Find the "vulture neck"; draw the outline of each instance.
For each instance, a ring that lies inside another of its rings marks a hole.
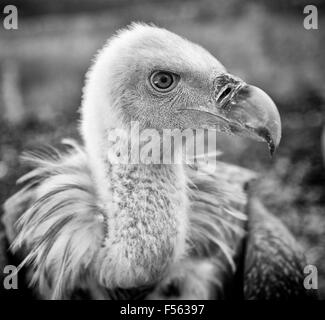
[[[131,135],[133,133],[127,132],[124,137],[120,137],[116,142],[109,143],[105,149],[108,150],[101,157],[105,170],[98,173],[97,167],[95,170],[99,176],[98,179],[104,181],[106,188],[106,195],[103,197],[107,199],[113,195],[117,200],[116,193],[120,194],[126,194],[131,195],[140,192],[146,199],[153,195],[151,192],[157,187],[157,197],[156,201],[158,204],[161,199],[159,191],[163,187],[169,187],[173,194],[175,191],[180,199],[184,198],[187,192],[187,182],[184,167],[180,162],[175,162],[178,164],[162,164],[162,155],[160,158],[160,163],[146,163],[138,157],[134,156],[135,152],[141,153],[142,148],[145,143],[140,143],[140,147],[137,140],[133,141]],[[120,157],[122,152],[127,155],[123,159],[115,160],[118,158],[111,158],[118,153]],[[181,155],[176,149],[174,158]],[[161,146],[156,146],[159,150]],[[132,196],[129,200],[134,199]],[[125,202],[126,198],[121,201]],[[140,202],[138,205],[143,206]],[[103,190],[101,185],[101,190]]]
[[[109,144],[105,138],[99,145],[107,147],[102,149],[100,156],[95,156],[94,150],[87,150],[90,158],[90,165],[96,183],[100,206],[107,217],[107,230],[103,248],[109,248],[111,261],[117,261],[112,268],[112,263],[105,263],[106,251],[102,251],[103,269],[107,264],[106,279],[114,279],[114,283],[106,283],[114,286],[129,287],[151,283],[161,277],[167,268],[181,259],[187,251],[188,215],[187,181],[185,171],[182,165],[166,164],[129,164],[112,163],[110,156],[117,148],[128,144],[128,139],[120,139],[114,144]]]

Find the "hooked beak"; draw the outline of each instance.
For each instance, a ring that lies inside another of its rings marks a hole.
[[[227,74],[223,74],[215,79],[214,86],[215,93],[214,98],[214,102],[205,107],[202,106],[189,109],[206,113],[215,117],[214,125],[217,125],[219,131],[225,132],[254,139],[260,141],[264,141],[268,144],[269,150],[272,156],[281,139],[281,119],[277,107],[269,96],[262,90],[257,87],[249,85],[239,79]]]

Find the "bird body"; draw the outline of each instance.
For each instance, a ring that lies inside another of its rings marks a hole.
[[[187,279],[184,286],[189,288],[182,293],[183,298],[213,298],[212,288],[220,286],[221,293],[222,284],[215,273],[234,273],[236,268],[234,260],[237,248],[244,236],[246,217],[243,212],[247,201],[242,186],[244,180],[254,176],[252,172],[220,162],[217,171],[212,173],[201,168],[187,168],[187,186],[188,204],[186,212],[190,230],[186,232],[191,235],[186,241],[185,250],[170,266],[166,267],[171,249],[170,239],[158,240],[154,237],[163,237],[167,228],[172,228],[171,232],[176,232],[173,223],[177,223],[166,214],[170,210],[162,200],[160,212],[157,201],[164,199],[162,183],[155,191],[151,180],[159,181],[149,170],[150,175],[142,175],[142,170],[133,172],[137,187],[125,196],[130,198],[134,197],[133,191],[139,197],[139,206],[145,206],[145,210],[138,213],[134,210],[132,220],[126,218],[124,223],[122,214],[120,227],[126,230],[127,247],[123,249],[117,241],[113,258],[117,259],[121,253],[126,253],[121,264],[125,264],[125,270],[108,269],[107,265],[112,266],[106,259],[106,232],[112,229],[106,226],[107,218],[94,188],[94,182],[89,169],[86,153],[80,147],[73,145],[69,154],[51,159],[36,157],[26,159],[37,168],[21,178],[20,183],[26,183],[26,187],[6,202],[7,217],[23,214],[19,221],[19,233],[13,229],[8,234],[8,238],[18,246],[26,245],[31,248],[23,264],[33,262],[32,283],[35,283],[41,296],[47,298],[69,298],[76,292],[85,288],[91,298],[102,298],[109,297],[106,288],[135,288],[145,283],[150,285],[160,283],[166,286],[179,277]],[[157,229],[141,232],[141,228],[145,228],[143,222],[146,218],[139,214],[153,215]],[[169,184],[165,194],[169,201],[179,202],[179,193]],[[133,247],[137,248],[136,242],[139,242],[145,253],[134,253],[135,257],[132,261]],[[157,287],[149,292],[152,297],[164,297]],[[122,199],[123,206],[134,205],[134,199]],[[19,212],[19,202],[24,202],[23,209],[29,208],[26,212]],[[155,259],[160,259],[158,263],[162,269],[151,269],[156,263]],[[49,290],[47,282],[55,283],[55,290]],[[145,256],[148,260],[136,260],[136,254]],[[215,177],[219,177],[220,187],[215,184]],[[154,247],[158,243],[162,243],[161,247]],[[90,290],[88,284],[89,280],[92,284]],[[152,200],[146,193],[153,195]],[[156,211],[163,216],[157,217]],[[127,187],[127,181],[121,184]],[[233,174],[233,181],[228,180]],[[168,194],[173,192],[173,198]],[[51,275],[49,280],[48,269]]]
[[[279,143],[281,134],[280,119],[275,105],[265,93],[228,74],[220,62],[202,48],[166,30],[142,24],[136,24],[118,33],[98,54],[88,74],[83,94],[80,128],[84,146],[69,142],[70,150],[63,154],[57,153],[50,157],[31,155],[24,157],[36,168],[19,180],[27,185],[6,203],[4,221],[9,239],[14,250],[23,249],[24,260],[21,265],[29,268],[29,279],[42,298],[73,298],[81,290],[93,299],[126,298],[138,298],[159,299],[166,298],[211,299],[232,296],[253,297],[257,291],[245,281],[244,262],[255,267],[253,274],[260,274],[259,262],[253,251],[246,255],[245,248],[254,248],[255,239],[247,236],[248,230],[256,230],[250,224],[256,214],[247,212],[250,200],[244,189],[244,184],[256,175],[245,169],[217,161],[213,171],[203,164],[187,165],[183,163],[112,163],[111,156],[117,150],[132,150],[127,137],[131,121],[137,121],[141,132],[154,129],[159,135],[166,129],[213,129],[266,141],[272,153]],[[297,258],[299,249],[291,239],[288,250],[297,261],[294,270],[288,269],[295,275],[292,287],[298,287],[301,279],[303,259]],[[117,129],[126,134],[115,141],[109,139],[110,133]],[[182,142],[173,149],[175,159],[182,155]],[[288,231],[282,226],[278,236],[286,243]],[[258,287],[252,272],[247,272],[248,279]],[[282,224],[272,217],[273,225]],[[270,221],[266,213],[261,221]],[[19,217],[17,228],[12,223]],[[256,232],[263,232],[263,224]],[[246,239],[253,239],[251,243],[246,243]],[[243,286],[238,290],[237,282]]]

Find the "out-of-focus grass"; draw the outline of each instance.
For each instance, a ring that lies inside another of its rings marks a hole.
[[[318,267],[320,291],[325,298],[325,169],[322,163],[320,145],[321,130],[324,123],[324,89],[325,83],[324,46],[325,24],[319,19],[319,31],[307,31],[302,27],[303,13],[294,8],[288,13],[264,6],[258,6],[252,1],[245,3],[232,0],[228,1],[179,2],[173,6],[159,2],[140,4],[134,3],[128,7],[116,5],[107,11],[66,15],[53,15],[32,17],[20,20],[19,31],[5,31],[0,29],[0,111],[0,204],[16,190],[15,181],[26,169],[19,164],[18,156],[22,151],[48,144],[58,145],[61,138],[68,136],[77,137],[77,121],[84,75],[95,52],[114,31],[134,20],[156,23],[203,45],[222,61],[231,72],[265,89],[277,102],[283,121],[283,138],[278,152],[274,158],[270,159],[264,146],[241,139],[225,137],[220,138],[220,147],[224,152],[224,159],[261,172],[260,195],[268,208],[283,220],[305,248],[310,261]]]

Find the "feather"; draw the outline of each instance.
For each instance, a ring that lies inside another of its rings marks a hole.
[[[65,154],[61,154],[59,158],[43,157],[39,160],[36,154],[25,156],[25,160],[37,167],[20,180],[28,183],[28,189],[21,189],[21,194],[32,188],[35,195],[34,201],[21,216],[17,224],[19,232],[11,247],[15,251],[23,247],[31,248],[18,269],[19,270],[25,265],[33,265],[31,283],[38,286],[40,292],[52,298],[57,299],[67,297],[79,287],[88,287],[89,277],[87,267],[96,261],[96,256],[107,231],[102,216],[105,220],[107,215],[102,215],[97,196],[93,186],[93,182],[83,149],[73,142],[72,150]],[[231,213],[237,211],[236,207],[244,205],[241,199],[232,205],[233,199],[223,196],[224,203],[219,203],[220,193],[228,194],[225,190],[212,184],[205,184],[202,190],[202,182],[208,178],[215,182],[216,176],[188,168],[189,179],[188,184],[192,205],[189,211],[190,227],[188,242],[198,257],[205,251],[222,252],[226,258],[225,263],[230,265],[231,269],[235,269],[233,258],[235,248],[229,247],[229,239],[233,237],[242,237],[243,233],[241,222],[242,217]],[[101,285],[93,285],[92,291],[101,291]],[[222,283],[222,279],[212,278],[211,283],[215,282]],[[221,180],[219,186],[226,185]],[[232,219],[238,220],[238,226]],[[101,281],[92,280],[95,284]],[[113,290],[110,295],[114,297]],[[42,185],[38,185],[41,179]],[[221,259],[214,264],[220,263]]]

